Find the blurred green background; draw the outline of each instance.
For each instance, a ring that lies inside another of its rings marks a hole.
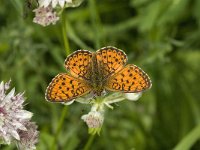
[[[88,143],[89,149],[96,150],[167,150],[171,149],[182,150],[187,149],[200,150],[200,103],[200,0],[103,0],[99,1],[95,0],[85,0],[79,7],[66,9],[64,12],[67,22],[67,36],[69,41],[71,52],[80,49],[86,49],[94,51],[102,47],[110,45],[124,50],[128,54],[129,62],[137,65],[147,72],[152,80],[153,85],[151,89],[143,94],[139,101],[134,102],[126,101],[121,102],[114,106],[114,110],[109,109],[106,113],[105,120],[100,136],[94,136],[93,142],[87,132],[87,125],[79,118],[90,110],[89,106],[78,103],[74,103],[64,109],[65,105],[49,103],[45,100],[44,96],[47,85],[55,75],[65,71],[63,64],[66,56],[61,29],[61,20],[55,25],[43,27],[32,22],[34,15],[30,9],[26,9],[24,1],[14,0],[3,0],[0,6],[0,80],[7,81],[12,78],[12,87],[16,87],[17,92],[25,92],[27,99],[25,108],[34,113],[33,121],[38,124],[40,133],[39,142],[37,145],[37,150],[46,150],[51,149],[52,143],[56,142],[56,149],[63,150],[83,149]],[[63,126],[60,129],[60,133],[56,135],[60,122],[60,118],[66,112]],[[16,149],[15,145],[1,147],[0,149],[7,150]]]

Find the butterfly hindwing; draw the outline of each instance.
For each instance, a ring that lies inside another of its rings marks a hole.
[[[134,65],[128,65],[125,67],[120,71],[116,74],[115,74],[107,79],[107,84],[106,82],[105,88],[110,91],[120,91],[130,93],[135,93],[143,91],[149,89],[151,86],[151,81],[147,74],[141,69],[138,67]]]
[[[68,102],[71,100],[84,95],[90,92],[91,90],[91,89],[83,80],[77,79],[65,73],[60,73],[62,74],[58,74],[51,82],[47,88],[46,92],[46,96],[45,94],[47,100],[53,102]]]

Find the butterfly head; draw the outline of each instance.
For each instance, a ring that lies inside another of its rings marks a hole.
[[[94,90],[94,95],[97,96],[103,96],[104,94],[104,89],[102,88],[98,88]]]

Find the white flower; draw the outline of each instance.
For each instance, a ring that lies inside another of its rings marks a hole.
[[[33,18],[33,22],[39,24],[43,26],[47,26],[51,24],[56,24],[56,23],[59,19],[58,14],[59,14],[63,11],[65,7],[75,7],[79,6],[82,2],[84,0],[40,0],[38,1],[39,5],[40,6],[32,11],[35,12],[35,17]],[[55,8],[55,7],[59,5],[60,6],[59,9]]]
[[[89,133],[92,134],[100,133],[102,125],[103,125],[104,117],[104,105],[101,105],[100,103],[100,105],[96,103],[96,104],[93,105],[90,112],[89,113],[82,116],[81,119],[83,119],[86,123],[89,129]]]
[[[101,127],[103,123],[104,117],[103,113],[102,113],[98,111],[92,111],[87,114],[82,116],[81,119],[83,119],[85,121],[89,128],[99,128]]]
[[[136,93],[132,93],[114,92],[110,93],[104,92],[105,93],[101,95],[103,96],[95,97],[93,93],[92,92],[88,94],[78,98],[71,100],[73,101],[62,103],[65,105],[69,105],[76,101],[77,102],[79,102],[83,104],[88,104],[92,105],[91,110],[88,114],[83,115],[81,118],[87,125],[89,134],[100,134],[101,129],[104,121],[104,117],[105,107],[106,106],[109,108],[113,109],[113,108],[112,104],[115,103],[126,100],[135,101],[139,99],[142,95],[142,92]]]
[[[92,93],[90,93],[84,96],[78,98],[66,103],[64,103],[62,104],[68,105],[72,104],[74,101],[79,102],[85,104],[90,104],[92,105],[91,110],[88,114],[83,115],[81,118],[87,125],[89,129],[89,134],[100,134],[101,129],[104,121],[104,117],[105,107],[106,106],[112,109],[113,109],[113,106],[111,104],[119,102],[127,99],[128,100],[135,101],[139,99],[141,97],[142,93],[143,92],[135,93],[128,93],[118,92],[114,92],[110,94],[106,93],[102,96],[93,98],[95,97],[94,96]]]
[[[53,10],[51,6],[47,6],[49,7],[40,7],[32,11],[35,12],[35,16],[33,20],[33,22],[39,24],[43,26],[47,26],[51,24],[55,24],[59,19],[59,18],[56,13],[57,12],[53,12]]]
[[[39,6],[42,7],[47,7],[51,5],[54,9],[57,5],[58,5],[63,8],[66,4],[67,7],[75,7],[80,5],[82,1],[83,0],[39,0]]]
[[[28,123],[32,116],[32,113],[23,109],[23,104],[25,100],[23,96],[23,93],[19,93],[15,95],[15,91],[14,87],[7,95],[7,91],[9,88],[10,81],[4,84],[3,80],[0,84],[0,139],[3,144],[9,144],[12,142],[17,141],[21,141],[21,137],[20,132],[29,132],[29,128],[27,125],[27,121]]]
[[[107,106],[112,109],[113,109],[113,105],[112,107],[111,104],[119,102],[127,99],[133,101],[134,101],[140,98],[142,94],[142,92],[138,93],[129,93],[115,92],[109,95],[106,95],[99,97],[94,98],[94,96],[92,100],[90,94],[87,96],[76,99],[73,101],[81,102],[81,103],[85,102],[85,104],[92,104],[92,107],[90,112],[89,113],[82,116],[81,119],[83,119],[86,123],[89,129],[89,133],[91,134],[95,134],[98,133],[99,135],[102,125],[103,125],[104,117],[105,106]]]
[[[36,149],[35,145],[38,141],[39,132],[37,130],[37,125],[33,122],[27,121],[29,122],[26,122],[24,123],[26,128],[28,129],[27,131],[19,130],[18,133],[19,131],[20,141],[18,143],[18,147],[19,145],[20,149],[31,150]]]

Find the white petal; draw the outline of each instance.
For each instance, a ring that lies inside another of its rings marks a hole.
[[[0,116],[0,129],[2,129],[3,124],[4,126],[4,120],[3,122],[4,118]]]
[[[53,8],[56,7],[56,6],[58,2],[58,0],[52,0],[52,6]]]
[[[0,91],[3,91],[4,89],[4,84],[3,80],[0,84]]]
[[[142,95],[142,92],[138,93],[124,93],[124,97],[129,100],[134,101],[138,100]]]
[[[15,88],[13,88],[7,95],[4,99],[5,101],[10,100],[12,100],[10,99],[14,96],[15,90]]]
[[[17,121],[13,121],[12,124],[17,128],[21,130],[27,131],[25,130],[27,130],[25,126],[21,123]]]
[[[11,134],[15,139],[20,140],[20,137],[18,133],[16,132],[18,131],[13,130],[12,129]]]
[[[25,119],[30,119],[31,118],[33,114],[30,112],[25,110],[22,110],[18,111],[14,114],[16,118]]]
[[[59,4],[62,8],[63,6],[64,8],[65,0],[59,0]]]
[[[66,0],[67,3],[72,3],[72,0]]]
[[[40,7],[43,7],[46,2],[46,0],[39,0],[38,2]]]
[[[43,0],[42,5],[40,5],[46,7],[50,4],[51,0]]]
[[[40,7],[44,6],[42,5],[44,1],[45,0],[38,0],[38,3]]]

